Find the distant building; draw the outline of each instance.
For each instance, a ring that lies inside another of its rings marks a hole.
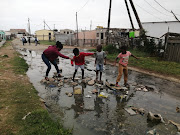
[[[180,22],[178,21],[167,21],[163,22],[143,22],[142,25],[146,32],[147,32],[146,35],[148,36],[160,38],[163,35],[168,32],[176,33],[180,33]]]
[[[5,32],[1,30],[0,31],[0,41],[5,40],[6,40]]]
[[[60,32],[60,34],[68,34],[66,35],[70,34],[74,34],[74,31],[69,29],[61,29]]]
[[[10,33],[16,37],[21,38],[23,36],[28,35],[28,34],[25,29],[10,29]]]
[[[9,31],[5,31],[6,40],[7,39],[11,39],[11,32]]]
[[[35,36],[40,40],[54,40],[55,39],[54,35],[54,31],[50,30],[42,29],[44,30],[39,30],[35,31]]]

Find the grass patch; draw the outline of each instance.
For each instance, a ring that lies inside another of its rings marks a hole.
[[[23,75],[27,72],[28,68],[28,65],[24,59],[18,56],[16,56],[11,60],[12,66],[13,64],[13,69],[16,74],[23,74]]]
[[[41,43],[39,44],[48,45],[55,45],[57,43],[55,41],[43,40],[39,41]]]
[[[17,74],[25,74],[28,69],[28,65],[26,63],[24,59],[20,58],[18,53],[15,53],[11,50],[9,50],[13,52],[8,52],[15,55],[14,56],[13,58],[8,59],[4,64],[4,68],[5,68],[11,72],[14,71],[12,72],[10,77],[6,76],[4,77],[9,79],[2,79],[1,83],[0,84],[0,97],[1,95],[0,111],[2,114],[0,117],[0,135],[68,135],[72,134],[70,130],[64,129],[62,125],[59,121],[53,121],[48,113],[46,109],[44,109],[43,105],[39,100],[38,92],[36,90],[29,81],[25,79],[24,76],[19,77],[21,76],[14,75]],[[31,112],[31,114],[27,116],[25,120],[21,119],[26,115],[30,112]],[[0,61],[1,61],[6,58],[0,56]],[[3,72],[0,69],[0,73]],[[16,76],[19,78],[17,79],[16,80]],[[7,65],[11,64],[11,66]]]

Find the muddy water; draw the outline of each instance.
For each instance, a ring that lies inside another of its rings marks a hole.
[[[122,99],[123,93],[115,93],[111,90],[107,89],[99,90],[110,94],[108,98],[101,98],[96,95],[94,95],[87,92],[93,90],[97,86],[78,85],[83,91],[83,95],[73,95],[72,97],[68,97],[64,92],[73,92],[73,87],[66,84],[61,88],[50,88],[43,85],[39,82],[44,78],[46,67],[41,58],[42,51],[31,51],[24,49],[19,51],[30,66],[27,74],[34,86],[38,91],[40,97],[46,101],[46,106],[48,110],[54,119],[63,119],[63,123],[65,127],[73,129],[73,135],[122,135],[144,135],[148,131],[154,129],[161,135],[173,135],[177,133],[176,127],[170,124],[159,124],[155,125],[147,121],[147,114],[142,115],[138,114],[139,115],[130,116],[124,109],[125,107],[132,106],[139,108],[144,108],[148,112],[150,111],[157,114],[157,113],[161,114],[165,121],[170,120],[180,123],[180,113],[176,113],[176,107],[179,106],[180,108],[180,95],[175,94],[180,88],[180,84],[175,83],[157,78],[147,75],[132,71],[129,71],[129,82],[130,86],[128,96]],[[60,57],[60,62],[59,67],[63,69],[62,75],[66,77],[72,77],[75,68],[70,65],[70,60],[62,59]],[[103,74],[103,80],[107,80],[110,82],[115,82],[117,74],[117,67],[106,65]],[[87,68],[93,70],[95,69],[94,64],[94,58],[90,57],[86,57],[86,65],[85,76],[88,77],[95,78],[95,72],[87,70]],[[153,91],[145,92],[140,91],[136,91],[133,89],[137,86],[134,86],[135,83],[143,85],[148,86],[154,89]],[[64,49],[62,53],[72,57],[72,50]],[[55,68],[52,66],[49,76],[53,76],[53,72],[55,72]],[[81,76],[81,71],[79,70],[76,76]],[[91,95],[91,98],[85,98],[86,95]],[[121,86],[123,82],[121,79]]]

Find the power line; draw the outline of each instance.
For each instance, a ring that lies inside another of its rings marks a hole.
[[[84,8],[90,0],[87,0],[85,4],[83,4],[85,5],[81,7],[77,12],[78,12]]]
[[[136,5],[147,13],[155,17],[156,18],[160,19],[158,20],[164,20],[154,15],[147,11],[137,4]]]
[[[155,0],[154,1],[165,10],[170,13],[172,12],[170,11],[161,5],[160,3]],[[176,14],[174,14],[179,16],[180,16],[180,15]]]
[[[147,4],[160,13],[167,16],[174,17],[166,14],[165,14],[162,12],[158,10],[154,7],[148,2],[146,1],[148,0],[144,0]]]

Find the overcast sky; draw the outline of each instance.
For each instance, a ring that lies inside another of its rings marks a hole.
[[[51,29],[54,29],[54,23],[56,29],[69,29],[76,30],[76,11],[78,15],[78,25],[79,29],[84,29],[89,30],[91,22],[92,20],[92,29],[96,29],[96,26],[100,26],[107,27],[108,14],[109,6],[109,0],[0,0],[0,30],[19,29],[27,29],[28,18],[30,18],[30,23],[32,34],[35,30],[39,30],[44,28],[43,21],[44,19]],[[168,21],[176,21],[172,14],[168,12],[172,10],[177,16],[180,20],[180,0],[133,0],[135,6],[140,18],[141,22],[145,22]],[[110,27],[115,28],[131,28],[131,27],[124,0],[112,0],[111,21]],[[138,28],[138,26],[134,17],[134,15],[131,11],[131,13],[135,27]],[[168,10],[163,9],[158,3]],[[48,29],[47,25],[45,29]]]

